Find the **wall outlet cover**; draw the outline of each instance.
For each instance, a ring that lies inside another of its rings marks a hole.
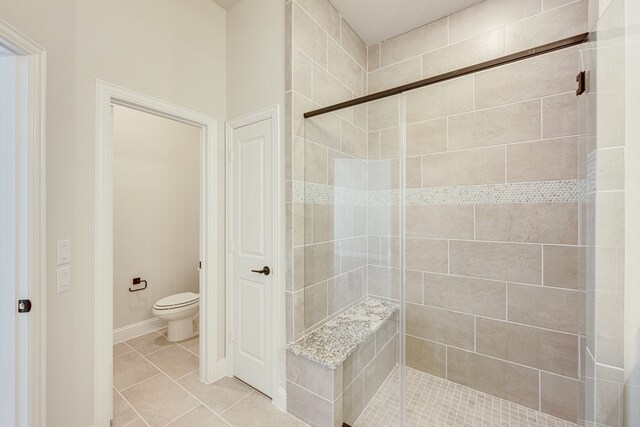
[[[69,290],[71,285],[71,279],[70,266],[65,266],[57,268],[57,292],[60,293]]]
[[[57,264],[58,266],[70,263],[71,261],[70,240],[57,240]]]

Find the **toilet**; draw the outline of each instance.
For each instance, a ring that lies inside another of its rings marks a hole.
[[[167,341],[172,342],[186,340],[196,335],[197,331],[194,330],[193,319],[199,310],[199,294],[191,292],[186,292],[168,296],[161,299],[155,303],[152,312],[157,318],[167,321],[168,325]]]

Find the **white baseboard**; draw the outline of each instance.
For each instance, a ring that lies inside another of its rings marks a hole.
[[[155,318],[147,320],[123,327],[113,331],[113,343],[115,344],[137,337],[161,328],[166,327],[167,323],[161,319]]]

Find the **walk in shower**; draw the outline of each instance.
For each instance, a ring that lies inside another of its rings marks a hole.
[[[341,426],[524,425],[534,426],[621,425],[620,388],[595,383],[594,341],[615,348],[616,333],[598,337],[599,326],[586,322],[604,309],[604,303],[587,305],[587,295],[595,286],[596,255],[595,226],[606,218],[620,220],[609,199],[596,202],[596,167],[594,80],[591,95],[584,94],[596,45],[587,42],[586,1],[564,6],[580,16],[572,21],[572,35],[541,13],[538,24],[553,34],[528,38],[515,17],[507,30],[494,22],[490,32],[474,29],[469,16],[480,19],[488,1],[411,32],[366,48],[365,62],[359,61],[346,20],[336,40],[309,1],[288,3],[288,30],[293,35],[290,56],[290,174],[288,178],[289,255],[287,397],[289,411],[311,425]],[[435,38],[440,25],[447,34],[441,47],[424,47]],[[605,245],[614,253],[620,263],[619,240]],[[509,31],[520,36],[508,40]]]

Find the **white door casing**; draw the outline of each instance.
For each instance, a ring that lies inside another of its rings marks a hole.
[[[0,237],[0,388],[0,424],[20,427],[35,426],[46,426],[46,327],[46,273],[45,269],[46,251],[45,229],[44,92],[46,53],[0,19]],[[31,312],[18,314],[18,299],[29,299],[33,306]]]
[[[233,375],[244,381],[269,396],[273,396],[273,284],[274,238],[273,191],[274,173],[272,165],[273,147],[272,133],[273,119],[266,119],[233,130],[230,165],[232,169],[233,189],[232,214],[234,219],[230,246],[233,261],[233,323],[232,327],[233,345]],[[263,266],[270,268],[269,274],[262,274],[251,270],[263,270]]]
[[[200,249],[202,265],[200,272],[200,381],[211,384],[225,374],[217,370],[215,356],[217,352],[217,285],[216,281],[217,263],[217,224],[218,220],[217,175],[217,120],[212,117],[148,96],[98,80],[96,84],[96,126],[94,248],[94,281],[95,285],[94,306],[95,319],[94,326],[95,345],[94,350],[94,411],[95,427],[108,427],[111,416],[112,349],[113,343],[113,285],[112,281],[113,265],[113,220],[112,216],[113,148],[111,140],[112,124],[112,104],[119,105],[189,124],[201,128],[200,169],[200,228],[201,232]]]

